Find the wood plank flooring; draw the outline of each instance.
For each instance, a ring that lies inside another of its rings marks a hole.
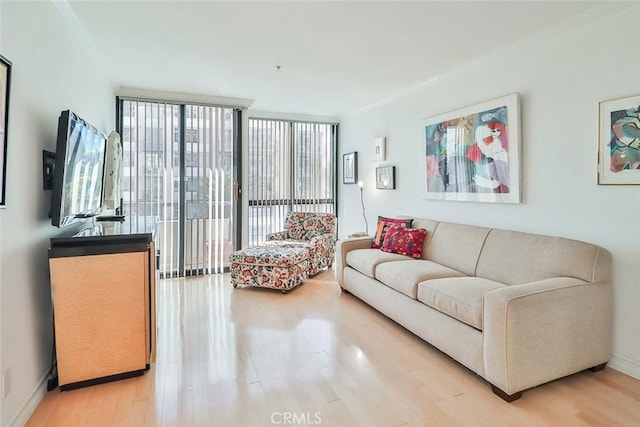
[[[227,275],[158,281],[157,294],[158,316],[158,351],[156,364],[144,376],[65,392],[57,390],[48,393],[29,420],[28,426],[259,426],[285,425],[374,426],[640,426],[640,381],[608,368],[596,373],[584,372],[526,391],[520,400],[507,404],[492,394],[489,384],[351,295],[341,293],[330,269],[287,294],[258,288],[232,288]]]

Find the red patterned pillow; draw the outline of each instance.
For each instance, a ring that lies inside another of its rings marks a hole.
[[[381,249],[382,251],[404,255],[407,255],[419,259],[421,256],[421,252],[424,239],[426,235],[426,230],[422,229],[404,228],[393,225],[388,228],[388,229],[385,235]]]
[[[398,219],[390,218],[379,216],[376,229],[376,233],[372,244],[372,248],[381,248],[385,234],[390,225],[395,225],[399,227],[411,227],[413,219]]]

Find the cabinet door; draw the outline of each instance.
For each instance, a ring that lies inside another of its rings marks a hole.
[[[50,258],[50,269],[55,321],[56,350],[59,381],[61,385],[144,369],[147,361],[146,353],[148,333],[145,327],[150,322],[145,316],[145,299],[148,303],[148,260],[146,252],[125,253],[56,258]]]

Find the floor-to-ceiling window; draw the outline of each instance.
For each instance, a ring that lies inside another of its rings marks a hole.
[[[234,192],[237,173],[235,164],[238,148],[237,127],[240,112],[234,108],[118,98],[118,126],[123,146],[123,214],[158,218],[156,243],[160,256],[159,268],[162,276],[177,276],[223,272],[228,266],[228,256],[235,249],[237,238],[237,196]]]
[[[335,157],[337,137],[337,124],[288,121],[268,119],[250,118],[248,140],[248,182],[245,187],[248,192],[249,245],[256,245],[264,242],[267,233],[283,230],[284,220],[288,211],[326,212],[335,213],[336,173]]]

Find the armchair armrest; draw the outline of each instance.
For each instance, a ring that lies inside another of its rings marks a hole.
[[[484,350],[485,378],[492,384],[510,395],[529,388],[606,362],[610,358],[612,335],[612,304],[611,287],[609,282],[588,283],[576,278],[561,277],[518,285],[512,285],[490,291],[484,296]]]
[[[267,234],[265,240],[269,241],[272,240],[286,240],[288,237],[288,232],[286,231],[278,231],[280,232],[276,232]]]
[[[365,237],[350,238],[337,241],[336,254],[336,277],[340,286],[343,287],[343,271],[346,266],[346,256],[349,251],[357,249],[364,249],[371,248],[374,239],[370,236],[363,236]]]
[[[327,234],[323,234],[312,237],[310,240],[311,243],[316,246],[326,246],[335,247],[335,237],[334,235],[330,233],[325,233]]]

